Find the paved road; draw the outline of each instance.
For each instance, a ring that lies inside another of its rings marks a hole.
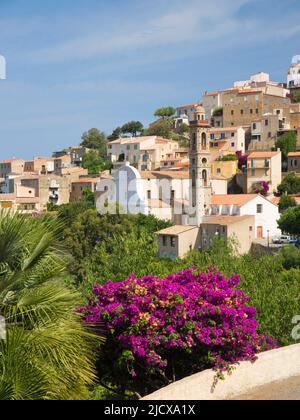
[[[234,398],[234,400],[267,400],[271,401],[282,400],[286,401],[293,400],[300,400],[300,377],[296,377],[298,378],[293,378],[288,380],[284,382],[277,383],[264,387],[258,388],[250,393],[246,395],[241,396],[237,398]]]

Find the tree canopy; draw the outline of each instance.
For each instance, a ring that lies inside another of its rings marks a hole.
[[[117,128],[113,130],[112,134],[109,137],[108,135],[108,140],[111,141],[119,139],[122,135],[122,129],[121,127],[117,127]]]
[[[284,162],[287,162],[289,153],[292,152],[296,151],[297,145],[297,136],[295,132],[288,132],[278,137],[278,138],[276,142],[275,147],[280,149],[282,153],[282,158]]]
[[[288,195],[282,195],[280,199],[279,208],[281,213],[288,209],[288,208],[295,207],[297,204],[294,198]]]
[[[107,139],[105,133],[102,132],[96,128],[93,128],[88,131],[84,133],[83,132],[81,146],[83,146],[89,149],[97,150],[99,153],[99,155],[104,158],[107,154]]]
[[[154,116],[162,118],[169,118],[174,116],[176,112],[176,110],[174,107],[168,106],[169,107],[165,107],[159,108],[155,111]]]
[[[300,178],[294,174],[290,173],[285,177],[280,185],[279,184],[278,191],[279,193],[283,194],[288,193],[286,194],[292,195],[296,194],[300,192]]]
[[[122,126],[121,130],[123,134],[130,134],[134,137],[135,137],[143,132],[144,128],[143,124],[139,121],[130,121]]]
[[[300,206],[295,206],[297,207],[290,208],[283,213],[282,214],[280,219],[278,222],[279,227],[282,231],[290,234],[293,235],[299,236],[300,234]]]
[[[292,98],[292,102],[295,103],[300,103],[300,92],[298,91],[294,93]]]
[[[12,212],[0,211],[0,316],[4,318],[6,323],[6,339],[0,339],[0,400],[59,400],[86,399],[88,394],[87,387],[93,384],[95,377],[94,364],[95,358],[94,353],[99,343],[84,326],[74,308],[81,304],[80,294],[67,286],[65,277],[66,255],[63,251],[61,243],[62,225],[52,218],[44,217],[28,217]]]
[[[111,162],[102,158],[97,150],[91,150],[83,155],[83,168],[87,169],[90,175],[91,174],[98,174],[103,171],[105,170],[109,170],[111,167]]]

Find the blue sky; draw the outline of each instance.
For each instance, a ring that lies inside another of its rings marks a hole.
[[[284,81],[287,69],[293,55],[300,54],[300,0],[152,0],[0,0],[0,53],[7,59],[7,80],[0,80],[0,160],[16,156],[30,158],[34,155],[46,155],[57,149],[70,145],[78,144],[82,133],[93,126],[108,132],[129,120],[138,119],[147,124],[152,120],[153,110],[162,105],[179,105],[200,99],[204,91],[232,86],[233,81],[247,79],[250,74],[259,71],[269,71],[273,80]]]

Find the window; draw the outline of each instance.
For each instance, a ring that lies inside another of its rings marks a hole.
[[[151,197],[151,190],[148,190],[147,193],[147,197],[150,201]]]
[[[230,206],[226,205],[223,205],[222,208],[222,215],[225,216],[230,215]]]
[[[258,204],[257,207],[257,214],[262,214],[263,212],[263,205],[262,204]]]
[[[174,236],[170,237],[170,239],[171,247],[174,248],[176,247],[176,237],[172,237]]]
[[[215,139],[215,135],[213,134],[210,135],[211,140],[214,140]]]
[[[194,170],[192,170],[192,187],[196,187],[196,171]]]
[[[211,214],[214,216],[219,215],[220,211],[220,207],[218,206],[212,206],[211,209]]]
[[[233,148],[235,147],[235,143],[233,141],[231,144],[232,149]]]
[[[162,238],[163,242],[163,246],[166,247],[167,245],[167,237],[164,235]]]
[[[231,134],[232,139],[234,136],[235,138],[235,133],[233,131]]]
[[[202,148],[206,148],[207,142],[207,140],[206,133],[202,133],[201,140],[201,142]]]
[[[219,168],[217,168],[217,174],[221,174],[221,169]]]
[[[259,109],[256,109],[256,114],[259,114]]]
[[[271,138],[272,137],[272,133],[270,131],[268,134],[268,138]]]
[[[138,150],[138,145],[134,145],[134,150]]]
[[[231,110],[231,115],[234,115],[234,110]]]
[[[208,185],[208,178],[207,171],[205,170],[202,171],[202,175],[203,183],[204,187],[207,187]]]
[[[253,109],[250,109],[250,113],[252,116],[253,112]]]
[[[269,120],[266,119],[265,122],[265,126],[268,126],[269,124]]]
[[[244,110],[241,110],[241,115],[244,115]]]
[[[195,149],[196,148],[196,144],[197,138],[196,133],[193,133],[192,140],[192,148]]]
[[[234,204],[232,211],[232,215],[238,215],[240,214],[240,210],[239,206],[235,205]]]
[[[127,150],[130,150],[130,145],[127,145]]]
[[[225,133],[221,133],[221,139],[225,139],[226,138],[226,134]]]

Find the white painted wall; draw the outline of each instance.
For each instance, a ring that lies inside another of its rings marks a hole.
[[[279,210],[278,206],[272,203],[263,197],[262,196],[258,196],[240,208],[240,216],[249,215],[255,215],[255,237],[257,237],[257,228],[261,226],[263,227],[263,237],[267,238],[269,229],[269,234],[271,238],[282,234],[278,226],[277,222],[280,217]],[[257,213],[257,205],[260,204],[263,206],[263,211],[261,214]]]

